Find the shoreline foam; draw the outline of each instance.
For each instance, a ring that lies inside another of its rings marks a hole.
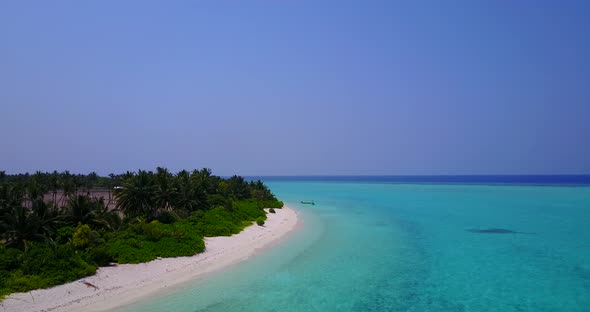
[[[268,218],[264,226],[253,225],[246,228],[241,232],[230,237],[211,237],[205,238],[206,250],[202,253],[189,257],[163,258],[140,264],[124,264],[111,267],[102,267],[97,270],[97,274],[72,282],[46,289],[35,290],[25,293],[18,293],[12,294],[6,298],[0,304],[4,311],[105,311],[136,302],[140,299],[158,292],[169,287],[178,285],[204,276],[209,273],[223,269],[247,259],[255,254],[259,250],[272,245],[289,233],[298,228],[298,215],[296,211],[285,206],[281,209],[277,209],[275,214],[267,214]],[[94,284],[98,289],[87,286],[83,282]]]

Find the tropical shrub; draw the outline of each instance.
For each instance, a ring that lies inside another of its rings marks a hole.
[[[112,257],[109,253],[107,248],[103,245],[96,247],[87,249],[82,255],[82,257],[87,263],[92,264],[96,266],[107,266],[114,261]]]
[[[84,224],[77,227],[73,235],[72,241],[73,247],[80,249],[92,246],[95,246],[99,244],[104,243],[104,240],[100,236],[98,232],[92,230],[88,225]]]
[[[234,216],[239,219],[245,221],[253,221],[258,218],[262,217],[266,220],[266,214],[263,209],[264,207],[260,202],[253,199],[247,199],[249,200],[244,200],[233,203],[234,209]]]
[[[235,217],[224,208],[220,206],[204,212],[200,218],[194,217],[190,220],[196,227],[200,231],[203,236],[230,236],[233,234],[239,233],[244,227],[240,224],[235,222]]]
[[[193,227],[179,222],[172,224],[163,224],[157,221],[153,221],[149,223],[139,223],[129,227],[129,229],[118,233],[114,239],[106,244],[107,252],[110,257],[119,263],[135,263],[151,261],[159,257],[167,257],[190,256],[203,251],[205,247],[201,234]]]
[[[0,248],[0,292],[0,296],[8,294],[12,292],[24,292],[39,288],[45,288],[75,280],[85,276],[91,275],[96,272],[96,266],[90,265],[83,260],[69,245],[52,245],[40,243],[31,243],[24,252],[14,248]]]
[[[256,221],[257,225],[262,226],[265,224],[265,220],[262,218],[258,218]]]
[[[165,210],[165,211],[160,212],[157,218],[158,221],[165,224],[170,224],[178,221],[182,219],[181,218],[176,212],[172,211]]]
[[[69,242],[72,238],[74,234],[75,230],[75,228],[71,226],[66,226],[59,228],[54,236],[54,241],[59,244],[65,244]]]
[[[221,206],[225,208],[229,211],[233,210],[232,209],[232,205],[231,200],[230,200],[226,197],[220,194],[212,194],[208,196],[207,200],[208,206],[212,208]]]

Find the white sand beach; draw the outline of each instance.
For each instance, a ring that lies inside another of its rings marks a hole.
[[[268,213],[268,219],[264,226],[251,225],[240,233],[229,237],[219,237],[205,238],[206,250],[202,253],[189,257],[167,258],[155,260],[147,263],[135,264],[128,264],[99,268],[96,275],[66,284],[47,289],[36,290],[25,293],[12,294],[0,303],[0,308],[4,311],[107,311],[120,306],[135,302],[144,297],[151,295],[168,287],[180,284],[201,277],[205,274],[222,269],[249,258],[259,250],[275,243],[297,227],[298,217],[296,210],[285,207],[281,209],[276,209],[276,214]],[[88,286],[83,282],[89,283],[97,287]]]

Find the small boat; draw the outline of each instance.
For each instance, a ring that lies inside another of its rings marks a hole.
[[[301,201],[301,204],[314,205],[315,205],[314,201]]]

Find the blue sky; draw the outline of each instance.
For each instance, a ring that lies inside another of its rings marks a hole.
[[[0,168],[12,172],[56,169],[105,174],[133,169],[166,166],[172,169],[211,167],[216,174],[274,175],[345,174],[563,174],[590,173],[590,1],[277,1],[0,1]]]

